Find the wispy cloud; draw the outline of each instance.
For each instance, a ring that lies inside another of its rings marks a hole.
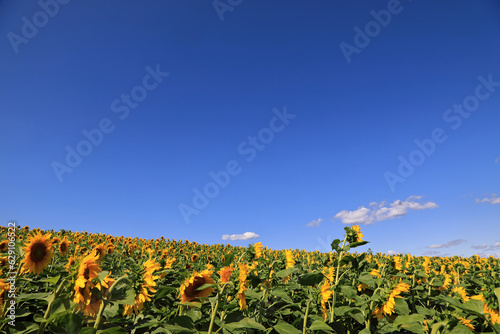
[[[466,242],[466,240],[462,239],[456,239],[443,244],[436,244],[428,246],[427,248],[433,249],[446,248],[459,245]]]
[[[320,218],[316,219],[318,220],[314,220],[306,224],[307,227],[315,227],[320,226],[322,221],[324,220]]]
[[[486,197],[482,199],[476,199],[476,203],[481,203],[488,202],[491,204],[500,204],[500,199],[497,194],[490,194],[490,198]]]
[[[495,164],[496,164],[500,163],[500,156],[495,159]]]
[[[222,240],[247,240],[254,239],[259,237],[259,235],[253,232],[246,232],[242,234],[237,234],[227,235],[229,234],[222,235]]]
[[[494,251],[500,248],[500,241],[498,241],[493,244],[489,245],[485,244],[481,245],[477,245],[471,246],[471,248],[476,249],[480,249],[486,251]]]
[[[418,202],[423,196],[411,196],[404,201],[397,200],[390,204],[384,201],[380,203],[372,202],[369,204],[369,208],[362,206],[357,209],[352,211],[344,210],[337,213],[333,218],[341,220],[345,224],[373,224],[378,221],[388,220],[402,217],[407,214],[409,210],[420,210],[437,208],[438,204],[431,202],[420,203]]]

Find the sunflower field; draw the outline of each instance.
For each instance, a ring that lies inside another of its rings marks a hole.
[[[137,333],[207,333],[211,334],[250,333],[288,334],[311,333],[500,333],[500,261],[492,257],[418,257],[409,255],[389,256],[370,252],[358,253],[352,250],[367,243],[359,226],[345,227],[345,237],[332,241],[332,251],[328,253],[269,249],[258,242],[247,247],[236,247],[228,245],[203,245],[193,242],[160,238],[148,240],[136,238],[66,231],[45,231],[16,226],[2,227],[0,243],[0,333]]]

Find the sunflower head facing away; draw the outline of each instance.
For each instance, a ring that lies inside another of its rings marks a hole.
[[[215,283],[211,276],[212,272],[208,270],[205,270],[200,273],[195,272],[191,277],[187,278],[180,288],[180,292],[179,297],[182,302],[189,302],[193,300],[198,298],[207,297],[213,293],[213,287],[207,287],[201,290],[197,290],[201,287],[206,284],[213,284]]]
[[[52,243],[50,238],[51,234],[42,235],[40,231],[36,233],[38,234],[29,236],[26,241],[25,246],[23,250],[25,253],[24,259],[22,261],[22,272],[28,272],[37,274],[41,273],[51,260],[53,256]]]
[[[364,236],[359,226],[357,225],[353,225],[349,228],[350,227],[346,227],[345,229],[347,233],[347,240],[349,243],[358,242],[362,242]]]

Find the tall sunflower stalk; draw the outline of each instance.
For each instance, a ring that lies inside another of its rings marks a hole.
[[[351,249],[368,243],[368,242],[363,240],[364,236],[359,226],[355,225],[349,227],[345,227],[346,234],[342,242],[338,238],[334,240],[331,245],[333,250],[339,254],[338,258],[334,284],[332,294],[332,304],[329,321],[333,323],[334,317],[336,297],[336,290],[341,277],[348,271],[346,271],[340,275],[341,261],[346,252]],[[339,246],[340,242],[342,244]]]

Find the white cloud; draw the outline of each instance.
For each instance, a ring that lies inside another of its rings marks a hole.
[[[431,202],[420,203],[416,201],[422,198],[421,196],[410,196],[405,201],[397,200],[392,203],[388,203],[384,201],[380,203],[374,202],[369,203],[370,209],[363,206],[353,211],[344,210],[337,213],[333,218],[341,220],[345,224],[373,224],[377,221],[389,220],[401,217],[407,214],[409,210],[420,210],[437,208],[439,206],[435,203]]]
[[[341,211],[334,216],[335,219],[339,219],[345,224],[371,224],[372,220],[370,216],[369,217],[370,209],[366,208],[362,206],[362,207],[357,208],[359,209],[353,211],[349,211],[345,210]]]
[[[390,250],[386,253],[389,255],[393,255],[397,254],[397,252],[392,250]]]
[[[497,157],[495,160],[495,164],[500,163],[500,157]]]
[[[234,234],[230,235],[226,234],[222,236],[222,240],[247,240],[254,239],[259,237],[259,235],[253,232],[246,232],[242,234]]]
[[[452,246],[457,246],[467,241],[463,239],[456,239],[443,244],[434,244],[427,247],[428,248],[433,249],[444,248],[448,248]]]
[[[492,248],[500,248],[500,242],[494,242],[496,243],[489,247]]]
[[[496,197],[499,195],[495,194],[491,194],[490,196],[491,196],[490,198],[486,197],[482,199],[476,199],[476,203],[480,203],[489,202],[491,204],[500,204],[500,197]]]
[[[315,227],[320,226],[322,221],[324,220],[320,218],[316,219],[318,220],[314,220],[306,224],[306,226],[311,227]]]
[[[484,245],[472,245],[471,248],[476,249],[484,249],[488,248],[488,245],[486,244],[482,244]]]

